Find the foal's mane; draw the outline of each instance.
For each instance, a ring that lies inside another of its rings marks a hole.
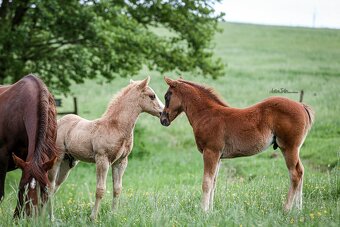
[[[108,114],[113,111],[116,107],[116,105],[118,105],[122,98],[126,96],[126,95],[132,88],[136,86],[136,84],[134,83],[130,83],[130,84],[123,88],[115,94],[109,103],[107,108],[103,115],[101,116],[104,116]]]
[[[196,88],[210,99],[214,101],[218,104],[223,106],[228,107],[229,105],[221,99],[220,95],[212,88],[208,87],[198,84],[188,81],[180,79],[179,81],[181,82],[189,85]]]

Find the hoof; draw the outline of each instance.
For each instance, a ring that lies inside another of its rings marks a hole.
[[[203,212],[207,213],[209,210],[209,206],[202,205],[201,207],[203,211]]]
[[[283,210],[285,214],[286,212],[286,214],[290,212],[292,208],[292,206],[290,206],[284,205]]]
[[[92,214],[90,216],[90,220],[93,221],[97,220],[96,219],[96,215]]]

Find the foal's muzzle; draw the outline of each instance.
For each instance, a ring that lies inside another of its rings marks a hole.
[[[160,123],[164,126],[168,126],[170,125],[170,121],[168,115],[169,117],[169,114],[164,112],[162,112],[160,119]]]

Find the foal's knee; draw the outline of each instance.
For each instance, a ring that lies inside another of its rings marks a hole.
[[[101,199],[102,199],[105,193],[105,188],[97,188],[96,191],[96,198]]]
[[[211,190],[212,186],[212,181],[209,179],[204,179],[202,184],[202,188],[203,192],[209,192]]]
[[[114,197],[118,197],[121,193],[122,190],[122,186],[121,185],[117,185],[117,187],[115,184],[114,189]]]

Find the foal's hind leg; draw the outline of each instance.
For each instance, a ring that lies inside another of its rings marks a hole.
[[[51,170],[48,171],[48,177],[50,181],[51,185],[50,186],[50,193],[53,194],[55,193],[55,189],[56,181],[58,176],[59,170],[62,160],[63,159],[58,158],[58,159],[53,166]]]
[[[113,189],[114,189],[113,194],[113,198],[112,209],[114,209],[116,208],[119,196],[122,190],[122,179],[123,175],[128,163],[128,157],[125,157],[125,158],[120,161],[122,162],[113,165],[112,167],[112,171]]]
[[[61,161],[60,157],[55,163],[51,170],[48,171],[48,177],[50,181],[49,196],[49,209],[48,209],[51,221],[52,220],[54,220],[53,209],[53,196],[55,192],[55,187],[56,181],[58,174]]]
[[[302,205],[302,191],[303,177],[304,169],[302,164],[299,158],[299,148],[295,148],[293,149],[284,149],[283,153],[289,173],[290,177],[290,182],[291,180],[290,187],[288,193],[287,200],[285,204],[285,211],[290,211],[295,200],[298,208],[301,209]]]
[[[304,168],[300,159],[299,160],[297,168],[300,173],[301,171],[301,179],[298,186],[296,195],[295,202],[296,207],[300,210],[302,209],[302,196],[303,180]]]
[[[56,193],[61,185],[67,178],[70,172],[71,168],[75,166],[79,161],[75,160],[73,160],[72,164],[69,159],[64,159],[64,157],[60,157],[57,161],[51,170],[48,172],[50,181],[51,182],[50,195],[49,203],[50,207],[49,211],[50,213],[50,217],[53,221],[54,218],[53,213],[53,200],[52,196]]]
[[[71,165],[68,160],[63,160],[61,163],[60,168],[58,174],[57,180],[56,181],[55,192],[57,192],[62,183],[67,179],[69,175],[72,168],[76,166],[79,162],[78,160],[73,161]]]

